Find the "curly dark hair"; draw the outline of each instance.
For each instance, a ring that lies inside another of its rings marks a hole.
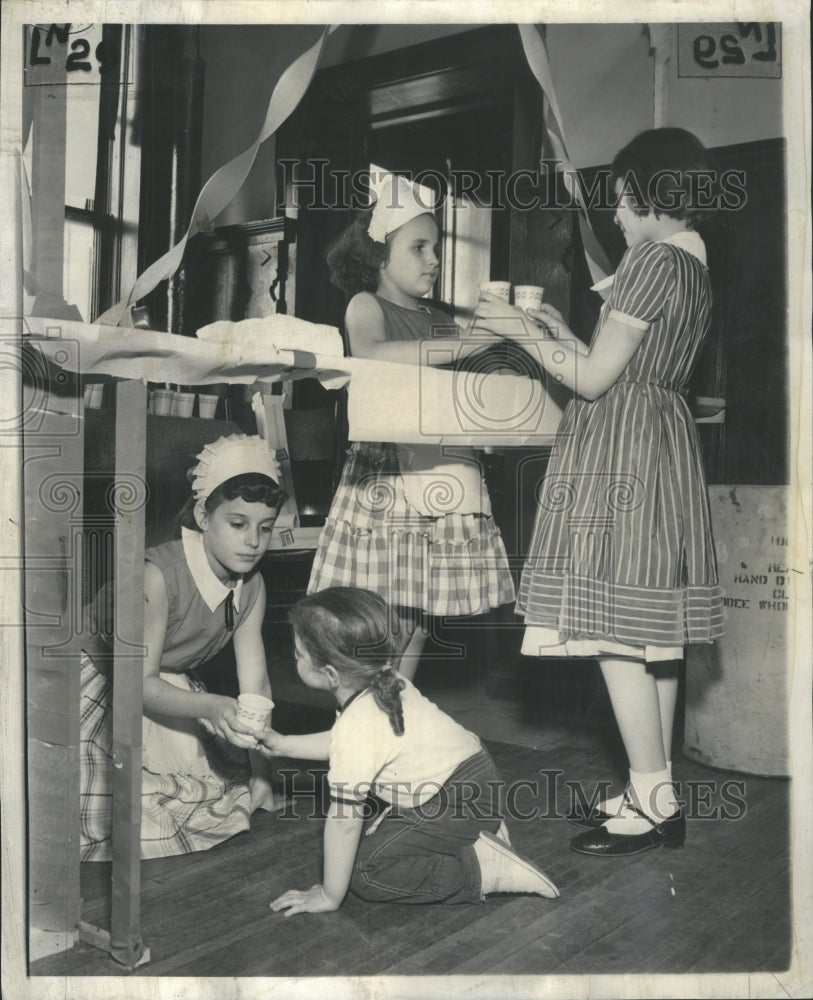
[[[367,208],[358,211],[350,225],[344,229],[328,248],[326,258],[332,283],[350,297],[362,291],[375,292],[379,282],[379,268],[389,260],[389,247],[387,243],[378,243],[372,240],[367,232],[373,208]]]
[[[405,732],[400,694],[405,682],[396,675],[390,664],[395,648],[391,627],[390,609],[383,598],[371,591],[352,587],[332,587],[305,597],[290,610],[289,617],[298,638],[318,668],[330,664],[341,677],[344,684],[356,690],[370,687],[377,706],[387,714],[394,733],[399,736]]]
[[[222,503],[239,498],[248,503],[262,503],[273,510],[279,510],[285,502],[287,495],[274,480],[264,474],[251,472],[235,476],[218,485],[204,501],[204,508],[210,516]],[[195,499],[193,495],[187,501],[175,519],[176,536],[180,536],[180,529],[184,527],[190,530],[201,531],[194,517]],[[191,478],[193,469],[187,474]]]
[[[716,211],[719,189],[719,169],[713,157],[694,134],[682,128],[663,127],[648,130],[638,135],[617,154],[611,166],[612,183],[622,182],[625,192],[631,196],[636,214],[645,215],[651,210],[678,219],[685,219],[691,227],[708,220]]]

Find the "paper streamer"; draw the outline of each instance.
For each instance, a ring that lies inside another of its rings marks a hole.
[[[543,39],[534,25],[518,25],[527,61],[543,92],[543,110],[547,132],[556,158],[564,172],[564,179],[569,191],[579,207],[579,225],[587,263],[594,283],[604,279],[612,270],[604,251],[595,235],[590,224],[581,190],[575,179],[575,168],[568,154],[561,122],[561,116],[555,94],[548,56]]]
[[[253,164],[261,144],[274,133],[298,105],[309,85],[320,60],[326,37],[338,27],[334,25],[325,28],[317,42],[295,60],[283,73],[273,90],[261,130],[251,146],[216,171],[202,188],[191,214],[192,218],[187,231],[180,241],[151,265],[139,276],[127,297],[113,306],[97,319],[97,323],[108,325],[129,325],[130,307],[148,294],[162,281],[172,276],[180,266],[188,240],[210,224],[230,203],[242,186]]]

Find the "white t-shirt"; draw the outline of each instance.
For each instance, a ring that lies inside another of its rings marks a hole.
[[[339,802],[362,803],[371,791],[389,803],[410,807],[420,806],[433,797],[459,764],[482,749],[478,737],[461,726],[420,693],[409,680],[405,680],[405,686],[400,695],[404,719],[404,735],[397,736],[391,726],[388,715],[377,705],[371,691],[367,689],[353,698],[344,711],[339,712],[330,737],[330,764],[328,778],[331,798]]]

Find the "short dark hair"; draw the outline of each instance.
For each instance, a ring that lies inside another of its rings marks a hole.
[[[367,231],[372,213],[372,208],[359,210],[351,224],[343,230],[328,248],[326,256],[332,284],[351,296],[363,291],[374,292],[378,289],[380,267],[389,261],[389,246],[386,242],[378,243],[372,240]]]
[[[298,638],[317,667],[332,666],[341,677],[346,686],[355,690],[370,688],[378,707],[386,713],[395,734],[401,736],[405,730],[400,695],[405,682],[395,675],[390,663],[396,651],[392,631],[392,614],[387,604],[380,595],[366,589],[349,587],[334,587],[324,589],[302,599],[291,609],[289,617]]]
[[[631,196],[636,214],[645,215],[651,210],[678,219],[684,219],[692,226],[702,223],[712,216],[716,210],[719,187],[719,170],[713,157],[696,136],[685,129],[673,127],[663,127],[648,130],[638,135],[617,154],[611,166],[613,184],[621,181],[625,192]],[[702,204],[697,197],[701,180],[703,197]]]
[[[287,495],[274,480],[264,474],[251,472],[232,477],[217,486],[204,501],[204,509],[210,516],[222,503],[239,498],[248,503],[261,503],[273,510],[279,510],[287,499]],[[195,499],[192,495],[176,517],[176,535],[180,535],[180,529],[184,527],[190,530],[200,531],[194,516]]]

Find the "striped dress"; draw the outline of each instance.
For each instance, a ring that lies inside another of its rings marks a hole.
[[[393,606],[422,609],[433,615],[461,616],[479,614],[514,600],[515,590],[502,538],[491,513],[487,489],[481,484],[482,512],[427,516],[411,506],[406,495],[396,447],[393,443],[356,443],[350,447],[340,482],[318,544],[307,593],[313,593],[332,586],[353,586],[377,592]],[[388,340],[425,340],[434,337],[456,337],[460,331],[445,313],[427,305],[410,310],[376,296],[384,314]]]
[[[595,331],[608,315],[647,329],[642,342],[616,383],[593,402],[576,396],[565,410],[549,468],[540,492],[539,507],[520,586],[517,610],[526,620],[523,653],[540,656],[575,656],[618,655],[657,660],[681,658],[685,644],[714,641],[724,633],[722,604],[699,439],[684,393],[710,322],[711,292],[701,239],[693,233],[680,240],[640,244],[629,249],[622,260]]]

